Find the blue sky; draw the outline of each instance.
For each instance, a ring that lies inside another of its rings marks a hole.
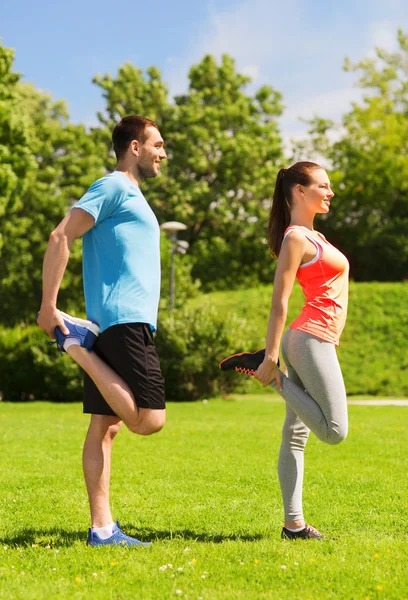
[[[186,90],[188,69],[208,52],[218,57],[226,51],[236,59],[238,69],[254,78],[251,90],[265,83],[283,92],[286,109],[281,121],[281,129],[285,139],[301,136],[306,129],[298,117],[307,118],[315,114],[337,120],[350,105],[350,101],[359,99],[361,92],[354,86],[356,75],[343,73],[342,66],[346,55],[355,61],[372,54],[376,44],[390,50],[394,48],[398,26],[408,31],[407,0],[262,0],[177,0],[166,2],[127,0],[114,4],[105,0],[74,0],[64,3],[41,0],[10,0],[2,6],[0,18],[0,36],[4,45],[16,49],[15,69],[24,74],[24,79],[49,92],[57,99],[62,98],[67,101],[72,121],[90,125],[96,123],[96,112],[105,106],[99,90],[91,81],[94,75],[108,72],[115,74],[120,65],[129,60],[142,69],[152,65],[159,67],[173,95]]]

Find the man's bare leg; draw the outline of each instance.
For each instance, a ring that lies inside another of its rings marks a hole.
[[[121,421],[118,417],[101,415],[92,415],[83,450],[83,466],[85,481],[87,489],[90,507],[92,528],[98,528],[103,527],[113,522],[110,506],[109,494],[110,490],[111,458],[113,441],[121,426]]]
[[[165,424],[166,416],[166,409],[156,409],[138,408],[132,392],[129,387],[117,373],[110,367],[94,352],[89,352],[77,344],[68,347],[67,352],[73,359],[92,379],[107,403],[118,416],[133,433],[137,433],[141,435],[150,435],[161,430]]]

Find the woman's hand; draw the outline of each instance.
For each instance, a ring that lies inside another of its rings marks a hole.
[[[255,378],[265,387],[270,384],[274,380],[276,380],[276,384],[280,393],[282,390],[282,386],[281,375],[276,361],[272,359],[265,356],[265,358],[258,368],[255,374]]]

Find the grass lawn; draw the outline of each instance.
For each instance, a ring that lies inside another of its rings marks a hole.
[[[339,447],[326,446],[311,436],[306,452],[305,505],[307,520],[330,537],[325,541],[291,542],[280,540],[282,509],[276,469],[284,405],[273,396],[168,405],[168,424],[159,435],[141,439],[124,430],[116,439],[113,460],[112,502],[115,516],[128,533],[155,542],[150,549],[114,548],[86,548],[85,541],[89,518],[86,494],[81,471],[81,452],[88,421],[78,404],[64,405],[46,403],[12,404],[0,403],[0,599],[90,598],[159,600],[168,598],[209,599],[347,600],[408,599],[408,477],[408,408],[350,406],[350,437]]]

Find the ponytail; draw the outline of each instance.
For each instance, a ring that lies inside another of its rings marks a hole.
[[[284,177],[288,169],[282,168],[278,173],[276,181],[271,210],[268,221],[268,243],[271,254],[274,258],[278,257],[283,240],[285,230],[289,226],[291,217],[290,214],[290,206],[285,195],[284,184]]]
[[[275,258],[279,256],[284,236],[285,231],[289,225],[291,220],[292,189],[298,184],[305,186],[309,186],[312,182],[311,171],[324,168],[316,163],[303,161],[296,163],[288,169],[284,168],[279,171],[277,176],[271,209],[268,220],[268,228],[267,239],[271,255]]]

